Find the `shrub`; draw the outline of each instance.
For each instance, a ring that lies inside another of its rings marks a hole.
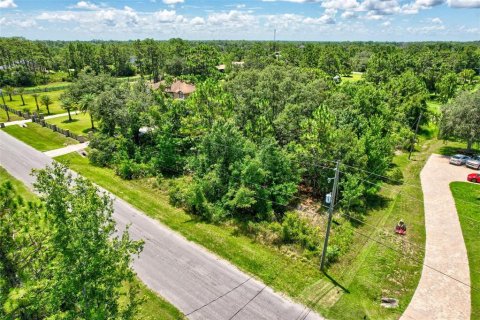
[[[326,265],[330,265],[338,260],[339,257],[341,253],[341,250],[335,245],[329,245],[327,249],[326,258],[325,263],[326,261]]]
[[[110,162],[112,157],[110,153],[96,149],[92,149],[89,154],[89,159],[92,164],[96,166],[103,167],[108,166]]]
[[[404,178],[403,173],[400,168],[396,167],[394,167],[386,173],[386,178],[389,180],[386,182],[399,185],[403,183]]]
[[[148,164],[141,163],[137,163],[130,159],[123,159],[116,165],[115,169],[115,173],[124,179],[128,180],[141,178],[149,176],[151,173],[151,169]]]
[[[320,243],[320,236],[317,228],[310,226],[306,220],[301,218],[296,212],[290,212],[286,214],[284,219],[282,223],[282,240],[286,243],[295,243],[300,245],[301,247],[310,251],[317,251],[319,247]]]

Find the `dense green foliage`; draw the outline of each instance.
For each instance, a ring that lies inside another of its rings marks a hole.
[[[111,199],[106,194],[100,195],[97,188],[83,178],[72,178],[63,166],[58,165],[36,172],[37,181],[35,185],[36,191],[41,194],[39,203],[27,203],[18,195],[9,180],[0,186],[0,237],[0,317],[4,319],[132,319],[139,301],[136,297],[138,287],[134,285],[125,291],[123,287],[124,283],[133,282],[135,278],[130,266],[134,255],[140,252],[142,243],[130,239],[127,231],[116,235]],[[125,301],[120,306],[120,296]]]
[[[64,110],[76,108],[89,113],[96,133],[91,143],[90,161],[95,165],[111,167],[123,179],[133,179],[154,176],[160,181],[164,177],[183,177],[170,185],[171,202],[183,207],[209,221],[220,221],[232,218],[242,221],[269,222],[283,224],[285,215],[308,198],[320,203],[331,188],[332,167],[337,159],[342,162],[339,208],[361,214],[366,209],[370,198],[376,194],[383,176],[394,177],[401,183],[402,175],[391,163],[395,151],[410,148],[414,142],[413,134],[419,118],[424,124],[431,120],[426,101],[432,96],[445,103],[456,96],[457,90],[473,88],[476,84],[476,71],[480,48],[477,43],[382,44],[378,43],[280,43],[231,41],[189,42],[174,38],[168,41],[140,40],[129,42],[33,42],[20,39],[1,39],[5,46],[3,60],[8,67],[4,72],[5,80],[11,75],[10,71],[20,66],[15,59],[21,55],[14,46],[23,41],[33,48],[44,46],[49,50],[28,57],[44,67],[39,69],[66,73],[73,82],[62,96]],[[196,85],[196,91],[186,99],[173,99],[162,90],[177,78]],[[349,77],[352,71],[363,72],[363,79],[343,82],[334,76]],[[140,74],[140,80],[134,83],[119,82],[114,77]],[[165,80],[157,90],[148,80]],[[284,237],[284,241],[303,242],[297,237]],[[215,67],[222,62],[226,69],[222,72]],[[316,252],[310,244],[302,246]],[[7,84],[19,85],[15,82],[3,81]],[[40,103],[46,105],[41,96]]]
[[[467,142],[467,149],[471,149],[474,143],[480,143],[480,91],[476,91],[473,93],[463,92],[449,103],[442,107],[442,116],[440,124],[440,135],[444,138],[456,138]]]

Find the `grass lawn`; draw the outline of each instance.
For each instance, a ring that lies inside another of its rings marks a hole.
[[[87,113],[85,114],[81,112],[71,112],[72,119],[71,123],[68,119],[68,116],[61,117],[49,119],[46,121],[51,124],[54,124],[63,129],[67,129],[76,134],[86,136],[91,129],[91,124],[90,115]]]
[[[7,115],[5,110],[1,109],[0,110],[0,123],[7,122],[8,120]],[[24,119],[10,112],[9,113],[10,117],[10,121],[23,120],[25,120]]]
[[[363,73],[359,72],[351,72],[353,73],[349,76],[343,76],[341,77],[342,81],[350,82],[354,82],[362,80],[363,76]]]
[[[474,288],[480,288],[480,273],[478,273],[480,264],[480,234],[479,223],[476,221],[480,221],[480,185],[476,185],[472,183],[462,182],[452,182],[450,186],[453,196],[456,202],[456,206],[460,222],[467,251],[470,269],[471,285]],[[473,319],[480,314],[480,292],[477,290],[471,290],[471,298],[472,314],[471,319]]]
[[[140,281],[137,279],[140,288],[139,297],[143,299],[143,303],[139,306],[139,310],[135,317],[136,320],[165,320],[184,319],[184,317],[180,311],[149,289]],[[18,194],[28,201],[37,201],[38,199],[34,193],[33,193],[20,181],[11,176],[4,168],[0,167],[0,182],[10,180]]]
[[[12,100],[11,102],[7,94],[5,98],[6,105],[14,109],[22,111],[25,109],[27,109],[32,113],[37,111],[36,105],[33,95],[25,93],[23,96],[25,102],[25,106],[22,105],[22,101],[20,96],[16,94],[12,96]],[[50,114],[57,114],[66,112],[61,106],[59,99],[64,90],[57,90],[59,91],[54,91],[42,93],[38,93],[41,95],[38,98],[40,112],[47,116],[46,107],[40,104],[40,97],[43,95],[48,95],[52,99],[52,103],[49,107],[50,111]]]
[[[68,138],[61,134],[46,128],[34,123],[27,123],[27,127],[25,128],[17,125],[5,127],[3,130],[9,134],[31,146],[36,149],[40,151],[46,151],[65,147],[67,145],[79,143],[76,140]]]

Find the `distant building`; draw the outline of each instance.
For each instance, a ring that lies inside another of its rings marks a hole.
[[[195,91],[196,87],[194,85],[184,82],[177,80],[169,87],[166,88],[165,91],[166,92],[176,99],[184,99],[186,98]]]
[[[147,83],[150,89],[155,90],[164,89],[165,92],[171,96],[176,99],[184,99],[194,92],[196,88],[194,85],[178,80],[172,83],[171,86],[167,86],[165,80],[157,82],[153,83],[155,82],[150,81]]]
[[[239,68],[244,66],[244,62],[242,61],[235,61],[230,63],[233,68]],[[225,64],[221,64],[217,66],[216,65],[217,70],[223,73],[226,71],[226,66]]]
[[[234,61],[233,63],[232,61],[232,66],[237,67],[242,67],[244,66],[244,62],[242,61]]]

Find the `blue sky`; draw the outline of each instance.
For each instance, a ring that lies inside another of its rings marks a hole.
[[[273,38],[273,30],[277,29],[277,40],[337,41],[407,41],[448,40],[461,41],[480,40],[480,0],[247,0],[243,1],[209,0],[120,0],[78,1],[42,0],[0,0],[0,36],[22,36],[30,39],[73,40],[109,39],[122,40],[143,38],[168,39],[174,37],[189,39],[203,39],[268,40]]]

